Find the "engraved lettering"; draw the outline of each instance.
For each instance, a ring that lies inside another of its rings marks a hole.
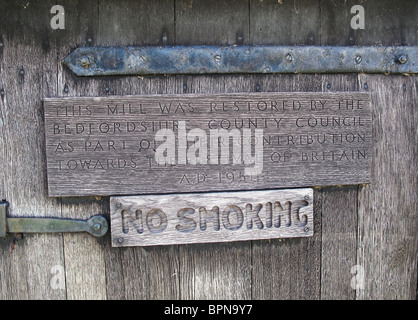
[[[209,211],[204,207],[200,207],[199,210],[200,219],[199,223],[200,227],[200,230],[205,231],[207,228],[207,223],[208,221],[213,223],[213,227],[215,231],[219,231],[220,229],[219,208],[220,207],[215,206]]]
[[[302,187],[306,185],[346,184],[370,181],[371,148],[373,141],[371,129],[372,121],[370,94],[364,92],[314,93],[290,92],[286,93],[265,92],[261,93],[229,93],[205,95],[194,94],[111,97],[88,97],[46,98],[44,102],[46,148],[49,192],[50,196],[60,196],[104,194],[164,193],[259,189],[267,189],[277,187]],[[258,220],[255,216],[251,230],[258,230]],[[259,217],[270,209],[263,204]],[[88,181],[85,188],[77,187],[81,181]],[[274,211],[274,202],[271,203],[272,219]],[[218,217],[222,220],[223,206]],[[262,217],[263,229],[267,225]],[[257,203],[252,203],[254,211]],[[245,206],[240,209],[245,213]]]
[[[175,136],[173,131],[169,129],[161,129],[156,133],[155,137],[155,141],[159,142],[164,141],[156,150],[155,155],[156,162],[159,164],[175,164]]]
[[[133,107],[131,104],[123,104],[119,105],[115,104],[117,105],[108,105],[107,108],[108,115],[113,114],[113,115],[117,115],[122,114],[122,115],[129,114],[134,114]]]
[[[291,226],[291,207],[292,203],[288,200],[285,204],[285,207],[283,208],[280,202],[276,201],[273,206],[272,215],[271,221],[272,219],[275,228],[279,228],[281,227],[283,222],[286,221],[286,223],[282,225],[289,227]]]
[[[151,233],[159,233],[163,232],[166,228],[168,223],[167,217],[165,213],[161,210],[156,208],[149,211],[146,216],[146,223],[147,227]]]
[[[125,209],[121,211],[123,231],[123,233],[128,234],[130,230],[129,226],[131,226],[135,229],[138,234],[142,234],[144,232],[143,228],[142,217],[142,212],[140,209],[136,210],[134,216],[132,216],[131,212]]]
[[[264,225],[259,216],[259,212],[260,212],[263,206],[262,204],[257,204],[254,209],[252,205],[247,203],[246,207],[247,227],[247,229],[251,229],[253,228],[253,224],[254,222],[258,229],[263,229]]]
[[[244,216],[242,211],[241,208],[236,205],[230,205],[225,208],[225,209],[222,214],[222,222],[225,229],[232,230],[236,230],[240,229],[243,224],[244,220]]]
[[[196,228],[196,222],[191,218],[187,216],[189,215],[193,215],[196,211],[192,208],[183,208],[178,211],[177,215],[181,224],[176,225],[176,230],[180,232],[188,233],[194,231]]]
[[[229,162],[230,138],[232,138],[233,155],[233,164],[242,164],[241,153],[241,145],[239,144],[239,140],[241,136],[239,129],[233,129],[229,131],[222,129],[215,129],[211,131],[210,142],[210,164],[217,164],[219,163],[224,164],[228,164]],[[218,153],[219,149],[221,150],[220,161]]]
[[[301,227],[303,227],[307,225],[308,221],[308,217],[306,214],[302,215],[300,215],[300,209],[303,207],[308,206],[308,202],[306,200],[302,200],[300,201],[296,201],[291,204],[292,209],[292,213],[293,219],[295,222],[296,226]]]

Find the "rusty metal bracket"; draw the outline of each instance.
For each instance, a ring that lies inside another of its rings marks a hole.
[[[418,73],[418,46],[385,47],[365,46],[360,47],[336,46],[211,46],[198,45],[200,46],[177,46],[109,47],[79,47],[62,61],[78,76],[138,75],[198,74],[245,74],[258,73],[262,74],[281,73]]]
[[[5,237],[7,233],[45,233],[68,232],[87,232],[96,237],[104,236],[107,232],[108,226],[107,220],[101,216],[94,216],[87,220],[60,219],[58,218],[13,218],[7,217],[8,202],[4,200],[0,202],[0,237]]]

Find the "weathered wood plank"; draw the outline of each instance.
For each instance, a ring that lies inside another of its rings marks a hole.
[[[252,274],[252,298],[257,299],[320,299],[320,291],[321,236],[322,192],[314,191],[314,234],[312,238],[263,241],[252,242],[252,256],[253,270],[258,270]],[[320,76],[312,75],[273,75],[253,78],[254,83],[253,87],[257,90],[278,92],[287,91],[320,91],[322,84]],[[266,283],[266,278],[270,280]]]
[[[322,200],[322,190],[315,190],[314,195],[314,236],[311,238],[285,239],[262,241],[253,241],[252,250],[252,298],[259,300],[293,300],[297,299],[304,300],[311,300],[320,298],[321,228]]]
[[[181,299],[186,300],[246,300],[251,299],[251,287],[252,283],[251,276],[253,271],[251,264],[251,241],[244,242],[219,243],[215,244],[203,244],[183,245],[179,246],[181,272],[179,276],[181,292]]]
[[[133,300],[140,299],[179,299],[180,295],[179,288],[179,250],[178,246],[159,246],[143,248],[112,248],[109,236],[109,240],[105,245],[104,250],[106,266],[106,281],[108,299],[116,300],[123,299]],[[148,94],[152,93],[161,94],[161,90],[172,90],[173,86],[168,84],[174,83],[174,79],[147,79],[141,83],[140,91]],[[139,90],[137,89],[132,89],[121,80],[116,80],[107,84],[116,90],[120,90],[122,94],[127,94],[131,90]],[[107,205],[106,213],[111,212],[108,206],[109,198],[105,197]]]
[[[251,259],[251,241],[246,241],[237,243],[227,243],[183,245],[179,246],[179,251],[181,271],[179,274],[181,299],[251,299],[251,276],[252,272]],[[180,88],[186,93],[204,93],[241,92],[249,91],[252,85],[247,76],[217,76],[213,77],[201,76],[179,76],[177,78]]]
[[[375,102],[374,119],[374,148],[373,183],[359,191],[359,225],[358,264],[364,272],[364,282],[358,282],[359,287],[356,293],[357,299],[415,299],[416,295],[417,273],[417,240],[418,218],[417,197],[418,183],[416,174],[417,170],[417,131],[416,127],[417,119],[416,105],[417,99],[417,77],[393,77],[364,75],[359,78],[363,88],[366,83],[368,88],[372,93],[372,98]]]
[[[313,233],[313,189],[291,189],[217,193],[188,194],[116,197],[111,197],[110,203],[111,209],[112,245],[117,247],[124,246],[141,246],[198,243],[240,241],[279,238],[310,237]]]
[[[351,280],[354,275],[351,273],[351,269],[357,264],[356,259],[357,237],[357,223],[358,199],[356,186],[339,186],[336,188],[324,188],[321,190],[323,199],[322,208],[322,241],[321,264],[321,299],[355,299],[355,291],[351,286]],[[358,91],[358,85],[357,75],[324,75],[322,78],[322,91]]]
[[[42,98],[55,95],[57,91],[56,80],[56,65],[50,62],[56,58],[55,35],[49,24],[49,10],[56,1],[31,1],[28,5],[18,2],[0,1],[0,89],[1,93],[0,110],[0,161],[1,165],[0,176],[1,183],[0,197],[9,201],[9,216],[61,217],[60,200],[47,198],[46,186],[45,155],[43,151],[44,137],[42,107]],[[64,267],[62,235],[28,235],[17,243],[12,254],[9,253],[9,245],[13,238],[12,236],[0,241],[0,299],[65,299],[64,278],[59,278],[60,283],[51,284],[56,271]]]
[[[321,238],[322,192],[315,191],[314,196],[314,234],[313,238],[307,239],[289,239],[279,241],[259,242],[253,242],[252,251],[253,270],[258,270],[252,274],[252,296],[256,299],[319,299],[320,295],[320,268]],[[255,88],[264,91],[301,91],[305,90],[320,91],[322,85],[321,78],[317,76],[303,75],[294,76],[280,75],[268,77],[257,77]],[[265,280],[266,278],[270,279],[266,284]]]
[[[357,186],[347,186],[343,187],[323,188],[322,217],[322,239],[321,274],[321,299],[339,300],[348,299],[353,300],[355,297],[355,291],[351,286],[351,279],[355,276],[350,272],[356,264],[357,230]]]
[[[408,192],[417,189],[416,184],[404,175],[414,168],[407,168],[408,159],[412,159],[411,151],[416,143],[411,142],[410,128],[415,128],[408,119],[414,114],[414,94],[416,94],[416,77],[409,79],[398,77],[380,77],[360,75],[357,82],[360,90],[371,92],[374,109],[374,159],[371,185],[359,189],[357,198],[358,206],[358,217],[350,220],[347,215],[341,220],[345,225],[338,227],[348,231],[351,238],[354,234],[353,228],[346,229],[358,218],[356,262],[352,267],[352,274],[347,274],[348,264],[338,272],[338,268],[345,265],[328,258],[332,255],[342,255],[351,261],[354,255],[350,244],[343,246],[328,247],[327,254],[323,254],[325,265],[323,270],[335,270],[329,275],[336,280],[325,282],[322,289],[323,297],[337,296],[343,298],[352,298],[352,292],[342,290],[339,294],[333,290],[343,289],[340,279],[344,279],[345,287],[354,286],[357,299],[414,299],[416,282],[416,265],[412,264],[403,252],[409,249],[411,259],[416,261],[416,240],[410,239],[410,230],[402,222],[400,226],[396,222],[406,220],[406,211],[416,216],[417,208],[405,206],[403,202],[398,203],[388,195],[394,193],[408,202],[417,197]],[[380,1],[377,6],[375,1],[365,1],[361,4],[366,12],[366,25],[364,30],[354,30],[345,26],[342,22],[351,20],[350,8],[358,2],[352,0],[340,2],[321,1],[321,11],[325,18],[321,26],[321,41],[325,45],[417,45],[417,38],[415,18],[418,8],[416,1]],[[352,202],[346,195],[340,200],[350,201],[344,206],[350,213],[356,196],[352,192]],[[355,89],[351,86],[340,81],[348,91]],[[396,130],[390,130],[391,126],[389,122],[396,123]],[[400,138],[399,132],[404,132],[404,139]],[[398,263],[404,263],[405,269],[399,267]],[[329,231],[324,230],[325,235],[332,236]],[[418,229],[413,223],[410,228]],[[402,184],[402,190],[395,191]],[[335,87],[331,81],[331,90]]]
[[[58,84],[58,90],[57,97],[98,95],[101,81],[84,81],[76,78],[61,64],[61,60],[75,47],[82,45],[89,45],[97,42],[98,18],[98,3],[93,1],[64,1],[59,4],[65,8],[65,30],[57,30],[57,44],[58,56],[56,60],[58,71],[56,80]],[[98,240],[86,234],[64,234],[65,277],[66,283],[66,297],[70,300],[81,300],[86,299],[101,300],[107,298],[106,287],[105,266],[103,246],[103,239]],[[87,219],[96,214],[104,214],[104,199],[98,198],[67,198],[62,201],[62,215],[67,218],[78,219]]]
[[[321,277],[321,299],[355,299],[355,291],[351,285],[351,280],[356,275],[350,272],[356,269],[357,260],[357,228],[358,202],[357,188],[353,186],[340,186],[336,188],[322,188],[323,199],[322,230]],[[320,1],[321,22],[320,27],[320,45],[355,45],[358,38],[366,31],[361,29],[353,30],[349,25],[351,17],[350,8],[354,5],[359,4],[352,1],[337,2],[327,1]],[[324,75],[322,79],[322,91],[359,91],[357,75],[347,74],[340,75]],[[369,10],[367,14],[367,25],[369,22]],[[368,2],[360,4],[367,7]]]
[[[356,276],[346,271],[355,256],[352,242],[342,246],[338,240],[343,232],[354,238],[353,226],[356,222],[354,202],[358,201],[359,213],[357,271],[365,270],[365,289],[357,289],[357,299],[415,298],[417,249],[416,230],[416,169],[416,77],[360,76],[360,88],[350,76],[323,77],[298,75],[250,77],[246,76],[114,78],[81,80],[67,74],[56,57],[63,57],[80,45],[161,44],[164,23],[168,34],[168,43],[175,43],[175,25],[179,23],[179,44],[236,44],[238,31],[243,30],[243,43],[356,45],[384,44],[417,45],[416,23],[417,7],[415,0],[393,1],[361,1],[366,11],[366,30],[351,30],[349,8],[357,1],[283,1],[283,5],[275,1],[237,1],[230,8],[226,3],[194,1],[163,2],[127,1],[119,8],[110,1],[64,1],[68,28],[51,32],[49,25],[51,1],[1,2],[0,37],[0,100],[0,161],[5,168],[0,173],[0,196],[11,201],[11,215],[60,216],[61,199],[48,199],[46,193],[44,146],[41,99],[50,96],[83,96],[197,92],[204,93],[221,92],[355,90],[367,87],[370,93],[376,91],[378,106],[374,114],[376,139],[373,175],[378,182],[360,190],[357,197],[353,187],[328,188],[315,191],[315,235],[313,239],[270,241],[140,248],[112,249],[109,238],[97,246],[94,241],[65,235],[65,246],[60,235],[33,235],[18,243],[12,256],[8,252],[8,241],[1,241],[0,278],[0,297],[5,299],[50,298],[55,299],[85,297],[104,297],[102,273],[106,272],[106,297],[110,299],[185,298],[219,299],[280,298],[353,298],[349,278]],[[109,214],[108,199],[68,198],[63,205],[63,216],[85,218],[100,212]],[[62,279],[64,260],[67,273],[67,290],[51,287],[51,280]],[[100,289],[94,289],[92,281],[83,283],[88,276],[98,279]],[[248,18],[247,10],[253,11],[255,19]],[[92,264],[82,257],[92,254]],[[138,9],[152,10],[152,17],[147,18],[147,11]],[[104,254],[105,270],[99,254]],[[55,37],[61,42],[54,48]],[[190,5],[190,12],[181,13]],[[313,8],[307,13],[303,6]],[[19,72],[23,65],[24,78]],[[333,219],[336,212],[341,219]],[[58,67],[58,90],[56,81]]]
[[[279,241],[261,241],[253,242],[252,251],[253,272],[252,277],[252,298],[257,299],[320,299],[321,230],[322,202],[323,192],[315,190],[314,195],[314,237],[307,239],[286,239]],[[250,2],[250,43],[259,44],[269,43],[283,45],[297,44],[320,45],[320,16],[319,3],[315,1],[283,1],[283,5],[275,1],[259,1],[255,0]],[[289,92],[306,91],[321,91],[322,85],[321,77],[314,75],[273,75],[271,76],[257,76],[252,78],[252,90],[257,91]],[[298,33],[301,28],[305,31]]]
[[[319,44],[320,40],[320,27],[321,19],[319,7],[319,1],[305,0],[284,1],[270,0],[250,0],[250,44],[296,45],[310,45]]]
[[[180,187],[182,192],[201,191],[244,190],[262,188],[369,183],[371,136],[371,109],[368,94],[350,93],[270,93],[207,95],[167,95],[50,99],[44,101],[45,112],[48,166],[48,188],[50,196],[127,194],[138,193],[161,193],[176,192]],[[83,181],[83,187],[78,187],[79,181]]]
[[[138,248],[111,248],[110,235],[103,248],[106,270],[106,290],[108,299],[178,299],[180,295],[179,290],[179,254],[177,246],[173,246]],[[174,43],[175,35],[174,1],[170,0],[154,1],[118,1],[118,6],[112,1],[100,1],[98,9],[99,28],[92,45],[161,45],[163,40],[163,34],[166,34],[168,44]],[[99,96],[116,95],[149,95],[156,94],[177,93],[176,77],[111,77],[102,79],[97,84]],[[110,213],[109,198],[105,197],[103,201],[106,213]]]
[[[418,13],[418,7],[416,1],[412,0],[395,1],[387,0],[378,1],[374,0],[364,1],[360,3],[355,0],[340,1],[320,0],[322,21],[321,28],[321,44],[327,45],[417,45],[418,39],[415,20]],[[363,6],[365,13],[365,29],[357,29],[355,30],[350,27],[351,18],[355,15],[349,11],[353,6],[359,4]]]
[[[97,41],[102,46],[108,46],[121,45],[125,46],[136,45],[171,45],[174,41],[175,30],[174,17],[174,0],[160,0],[156,2],[144,1],[136,1],[122,0],[118,1],[116,6],[114,1],[105,0],[100,2],[97,6],[99,16],[98,23],[98,28]],[[165,44],[163,38],[167,38]]]
[[[218,0],[212,1],[180,0],[176,0],[175,21],[175,43],[185,45],[194,44],[214,44],[218,45],[239,44],[248,43],[249,34],[248,11],[248,4],[244,1],[239,0],[225,1]]]
[[[251,299],[251,275],[252,271],[251,258],[251,241],[235,243],[199,244],[178,246],[180,267],[178,275],[181,299]],[[209,2],[200,0],[188,1],[176,1],[176,44],[218,44],[233,45],[241,41],[245,44],[249,44],[249,17],[248,13],[249,7],[247,1],[239,1],[227,2],[219,0]],[[176,76],[179,93],[209,94],[235,92],[253,92],[252,84],[247,76],[238,76],[222,75],[208,76],[203,75],[199,76]]]

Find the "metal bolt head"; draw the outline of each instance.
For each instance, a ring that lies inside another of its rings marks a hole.
[[[307,228],[306,226],[303,230],[305,231],[303,232],[308,232],[309,230],[308,226]]]
[[[123,243],[124,242],[124,238],[120,237],[120,239],[119,237],[117,241],[120,243]]]
[[[90,62],[88,58],[86,57],[84,57],[80,59],[80,63],[82,67],[87,68],[91,67],[90,66]]]
[[[119,208],[123,205],[120,203],[116,203],[116,207]]]
[[[406,55],[402,54],[398,56],[397,56],[395,61],[400,64],[405,64],[407,61],[408,60]]]
[[[167,44],[168,40],[167,33],[165,32],[163,32],[162,39],[162,43],[165,47]]]
[[[96,237],[100,237],[105,235],[106,234],[108,229],[108,225],[107,221],[104,217],[97,215],[98,216],[94,216],[87,220],[88,231],[87,229],[86,231],[88,232],[92,235]]]
[[[293,62],[293,58],[294,59],[292,54],[290,53],[288,53],[285,58],[287,62]]]
[[[355,58],[355,62],[356,64],[360,64],[362,61],[362,57],[359,55],[358,54]]]

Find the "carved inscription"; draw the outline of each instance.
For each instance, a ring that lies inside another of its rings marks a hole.
[[[313,190],[309,188],[303,189],[232,192],[224,193],[186,194],[163,195],[111,197],[110,205],[111,209],[112,246],[141,246],[189,243],[218,242],[262,239],[296,237],[305,237],[313,235]]]
[[[370,183],[370,174],[372,134],[372,116],[369,93],[244,93],[243,94],[126,96],[118,97],[48,99],[44,101],[49,196],[111,195],[236,190],[283,187],[298,187],[320,185]]]

